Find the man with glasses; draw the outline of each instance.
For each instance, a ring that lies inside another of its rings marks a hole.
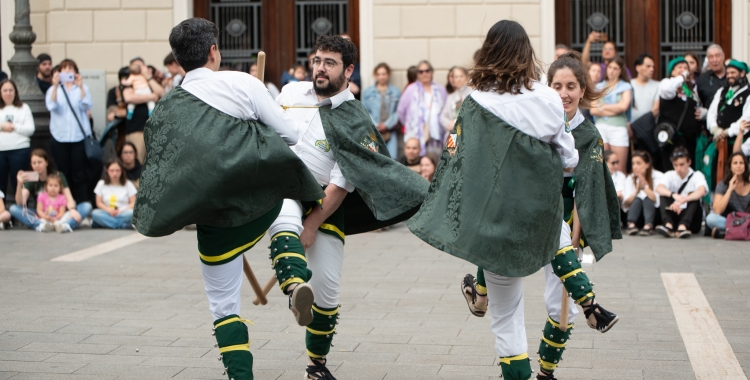
[[[689,238],[692,234],[700,232],[703,221],[701,203],[701,199],[707,192],[708,186],[703,173],[695,171],[690,167],[691,161],[688,150],[684,147],[676,147],[671,154],[671,161],[674,169],[665,173],[655,190],[660,196],[660,206],[663,225],[657,227],[655,231],[665,237]]]
[[[426,194],[429,183],[415,172],[391,159],[386,146],[363,105],[354,99],[348,84],[354,69],[357,51],[352,42],[340,36],[319,36],[314,55],[310,61],[313,82],[293,82],[284,86],[277,100],[299,127],[299,141],[292,149],[306,165],[326,194],[320,204],[286,199],[276,220],[268,230],[271,237],[270,257],[281,290],[289,296],[289,307],[299,325],[306,326],[306,348],[309,359],[305,375],[308,379],[335,379],[326,366],[326,357],[330,350],[338,321],[340,284],[345,236],[384,227],[412,216]]]

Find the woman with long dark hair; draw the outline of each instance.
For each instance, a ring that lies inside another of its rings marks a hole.
[[[0,192],[8,192],[8,180],[10,176],[10,188],[14,190],[18,184],[15,177],[17,172],[28,168],[30,156],[30,138],[35,130],[34,119],[29,106],[21,101],[19,95],[17,87],[14,81],[6,79],[0,82]]]
[[[603,139],[604,149],[611,150],[620,157],[627,157],[629,144],[629,139],[627,125],[630,120],[630,113],[632,105],[632,88],[629,77],[625,70],[625,65],[623,59],[619,57],[615,57],[607,64],[603,81],[597,84],[596,89],[601,90],[608,89],[605,96],[591,107],[591,113],[595,118],[596,126]],[[623,160],[617,170],[625,172],[626,166]]]
[[[711,231],[711,235],[716,238],[723,238],[725,233],[727,215],[736,211],[743,212],[747,212],[750,201],[750,171],[748,167],[748,160],[742,152],[734,152],[728,161],[724,179],[717,184],[714,195],[714,199],[710,214],[706,218],[706,226]]]
[[[654,169],[651,155],[645,151],[635,151],[631,160],[632,168],[632,173],[627,176],[623,193],[622,209],[627,213],[627,234],[632,235],[650,236],[653,233],[655,217],[660,204],[660,197],[655,193],[656,183],[663,177],[663,173]],[[642,224],[642,231],[637,227]]]

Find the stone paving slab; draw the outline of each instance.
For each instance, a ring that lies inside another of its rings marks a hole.
[[[133,232],[82,229],[66,235],[40,234],[18,228],[0,233],[0,379],[225,379],[215,347],[199,265],[195,232],[181,231],[167,237],[147,240],[77,263],[49,262],[55,257],[128,235]],[[469,315],[459,284],[465,273],[475,273],[475,266],[433,249],[411,235],[403,224],[385,232],[348,236],[342,284],[340,326],[329,357],[331,369],[339,379],[497,379],[501,370],[495,365],[494,340],[489,331],[490,317],[478,318]],[[750,373],[750,331],[747,327],[750,304],[750,243],[718,241],[697,236],[686,241],[652,237],[629,237],[614,244],[616,250],[599,263],[585,266],[604,305],[622,317],[617,327],[604,335],[586,328],[581,316],[556,377],[560,379],[695,379],[660,274],[664,272],[694,272],[745,373]],[[276,288],[270,293],[268,306],[252,306],[253,293],[246,282],[243,291],[243,317],[255,321],[249,329],[257,379],[301,379],[305,364],[304,329],[296,325],[286,307],[286,298]],[[539,334],[546,317],[543,298],[544,278],[539,272],[524,280],[529,356],[535,361]],[[271,275],[265,248],[267,238],[248,253],[248,260],[262,283]]]

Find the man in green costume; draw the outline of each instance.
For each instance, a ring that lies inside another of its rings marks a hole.
[[[249,338],[245,320],[240,317],[240,290],[243,279],[243,253],[255,245],[278,215],[284,198],[313,202],[325,196],[304,163],[287,147],[298,140],[297,127],[274,101],[262,83],[248,74],[230,71],[217,72],[221,59],[217,44],[218,30],[212,22],[199,18],[192,18],[182,22],[172,29],[169,40],[175,58],[187,73],[181,85],[168,93],[157,105],[145,128],[147,155],[134,211],[133,222],[140,233],[149,236],[164,236],[191,224],[197,224],[198,249],[210,310],[214,318],[214,333],[227,378],[238,380],[253,379]]]
[[[348,87],[348,81],[354,69],[357,51],[352,42],[339,36],[320,36],[310,63],[314,82],[294,82],[285,86],[277,100],[299,127],[299,142],[292,149],[307,166],[326,194],[321,205],[289,199],[285,200],[279,215],[269,229],[271,238],[270,257],[282,291],[289,296],[289,305],[299,324],[307,326],[306,348],[309,359],[305,375],[308,379],[336,379],[326,367],[326,357],[329,352],[338,321],[340,283],[345,236],[383,227],[405,219],[414,214],[426,195],[429,184],[421,176],[390,158],[387,148],[363,105],[355,100]]]

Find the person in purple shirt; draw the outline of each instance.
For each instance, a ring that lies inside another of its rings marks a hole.
[[[420,157],[430,151],[441,155],[446,134],[440,123],[440,114],[446,101],[447,95],[445,87],[433,81],[434,69],[428,61],[421,61],[417,67],[417,81],[408,86],[404,91],[399,102],[397,111],[400,120],[405,129],[404,142],[414,137],[420,141]]]

